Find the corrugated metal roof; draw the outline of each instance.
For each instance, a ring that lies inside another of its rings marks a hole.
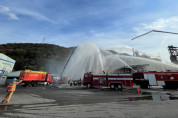
[[[20,76],[20,72],[22,71],[13,71],[15,72],[1,74],[1,75],[9,77],[19,77]]]

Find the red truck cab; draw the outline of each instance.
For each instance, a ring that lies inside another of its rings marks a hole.
[[[53,82],[53,75],[51,74],[47,74],[47,83],[52,84]]]
[[[88,72],[84,74],[83,83],[84,86],[88,86],[91,87],[92,80],[93,76],[93,73],[89,72]]]

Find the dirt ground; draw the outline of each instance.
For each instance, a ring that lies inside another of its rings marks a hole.
[[[105,88],[92,89],[88,89],[84,87],[71,86],[63,84],[65,85],[49,86],[45,87],[41,86],[33,87],[29,87],[27,88],[19,86],[15,92],[9,104],[0,104],[0,117],[38,117],[49,118],[53,117],[53,118],[57,117],[68,118],[168,118],[166,117],[173,118],[177,118],[178,114],[177,110],[178,102],[178,90],[165,90],[159,87],[153,87],[150,89],[144,89],[143,92],[138,94],[136,89],[125,89],[122,91],[118,91],[112,90]],[[0,100],[2,100],[6,93],[5,90],[7,89],[4,87],[0,87]]]

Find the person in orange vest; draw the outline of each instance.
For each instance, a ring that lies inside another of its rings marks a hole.
[[[9,103],[10,100],[12,95],[16,89],[16,85],[17,85],[23,81],[21,80],[20,80],[17,82],[16,83],[17,79],[15,77],[11,83],[10,82],[7,88],[7,94],[6,95],[2,101],[2,103]]]

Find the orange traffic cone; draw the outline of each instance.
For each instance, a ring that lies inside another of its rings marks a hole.
[[[140,91],[139,88],[137,88],[137,92],[139,95]]]

